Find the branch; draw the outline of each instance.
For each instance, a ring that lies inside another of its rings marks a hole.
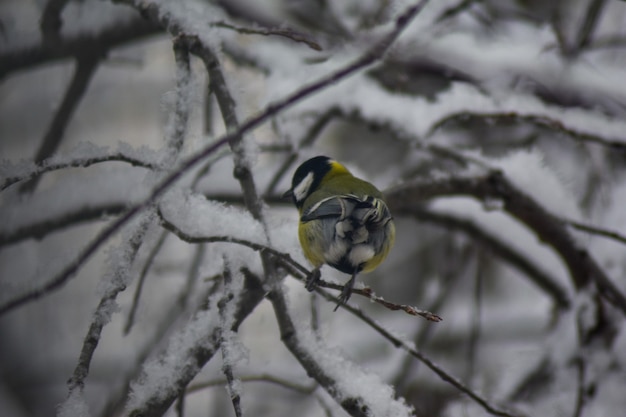
[[[72,79],[66,91],[64,98],[49,127],[35,157],[35,163],[39,164],[53,154],[57,149],[63,138],[64,133],[69,122],[76,108],[80,102],[100,61],[100,56],[93,54],[86,54],[78,57],[75,66],[75,71]],[[37,176],[20,187],[20,192],[30,193],[36,188],[38,181]]]
[[[308,376],[315,379],[327,392],[346,412],[352,416],[360,416],[365,417],[370,415],[365,399],[361,397],[355,397],[349,396],[338,388],[336,380],[326,372],[322,365],[318,363],[309,350],[307,346],[300,341],[296,327],[291,318],[288,310],[286,301],[280,287],[276,287],[267,295],[272,304],[281,335],[281,339],[285,345],[306,371]]]
[[[459,379],[450,374],[438,365],[408,343],[396,337],[359,309],[346,304],[344,308],[371,327],[389,341],[397,348],[401,348],[415,358],[422,362],[445,382],[451,385],[461,392],[465,394],[489,413],[496,416],[507,417],[520,417],[522,414],[514,414],[500,409],[462,383]],[[329,300],[333,300],[332,296],[324,292],[319,292]]]
[[[626,244],[626,236],[615,231],[598,227],[573,220],[569,219],[563,219],[563,222],[570,226],[574,228],[588,233],[605,237],[616,241],[621,243]]]
[[[600,18],[606,2],[606,0],[591,0],[585,13],[583,22],[576,37],[575,46],[575,51],[577,52],[588,47],[591,42],[592,36],[596,26]]]
[[[222,371],[226,377],[228,389],[236,417],[242,417],[241,398],[237,387],[238,379],[235,378],[233,368],[233,360],[230,355],[230,351],[227,347],[227,339],[228,329],[231,319],[228,315],[229,305],[232,301],[236,302],[241,295],[235,293],[235,287],[233,284],[233,279],[229,264],[225,259],[225,265],[223,274],[224,284],[224,288],[222,297],[218,302],[218,309],[220,320],[220,324],[219,328],[220,334],[220,339],[219,343],[222,356]]]
[[[182,354],[178,352],[169,356],[174,361],[177,371],[170,379],[167,389],[156,387],[146,387],[150,391],[144,395],[144,401],[131,407],[128,411],[128,416],[135,416],[154,417],[161,416],[165,413],[184,390],[187,385],[194,379],[208,361],[212,359],[219,347],[221,330],[217,327],[212,329],[206,329],[207,333],[198,335],[198,343],[191,346]],[[237,303],[232,325],[229,330],[236,332],[241,324],[263,300],[266,292],[262,287],[259,282],[246,275],[241,299]]]
[[[424,200],[436,197],[456,195],[470,196],[482,201],[490,201],[497,200],[503,202],[503,209],[524,224],[537,235],[540,240],[553,247],[567,267],[575,288],[580,291],[593,281],[603,297],[626,314],[626,298],[605,273],[587,250],[579,246],[567,230],[561,220],[550,213],[531,197],[515,187],[500,171],[491,171],[487,176],[471,178],[453,177],[444,180],[424,182],[414,182],[399,186],[389,191],[386,198],[390,210],[396,214],[404,214],[409,215],[421,208]]]
[[[310,395],[316,390],[317,386],[316,384],[304,385],[283,378],[268,374],[260,374],[254,375],[241,376],[239,379],[243,382],[268,382],[305,395]],[[209,380],[191,385],[186,389],[186,394],[189,394],[212,387],[223,387],[226,383],[226,379],[216,379],[212,380]]]
[[[30,238],[40,239],[55,231],[69,226],[101,219],[105,216],[116,215],[124,212],[127,208],[127,202],[123,201],[111,201],[104,204],[91,206],[75,207],[71,210],[61,214],[56,217],[42,219],[18,229],[5,232],[0,231],[0,247]],[[0,308],[1,315],[2,308]]]
[[[474,240],[488,248],[507,262],[528,276],[528,278],[551,297],[556,305],[567,310],[571,305],[571,301],[567,291],[558,282],[558,280],[546,272],[541,270],[533,261],[511,247],[505,242],[501,240],[496,236],[489,233],[472,221],[447,214],[440,213],[424,208],[415,208],[413,212],[416,218],[421,221],[426,221],[441,225],[448,228],[460,230],[464,232]]]
[[[452,122],[465,121],[470,118],[481,118],[496,122],[523,122],[550,129],[559,132],[564,133],[567,137],[584,142],[588,142],[600,145],[619,152],[626,152],[626,141],[621,138],[607,138],[597,135],[580,131],[566,126],[560,121],[544,115],[522,114],[511,112],[500,113],[496,112],[488,112],[460,111],[462,112],[452,113],[441,119],[431,126],[423,138],[429,138],[439,129]]]
[[[50,163],[44,161],[36,165],[29,171],[18,175],[14,175],[0,180],[0,192],[16,183],[38,177],[45,173],[68,168],[88,167],[95,164],[106,162],[126,162],[133,166],[141,167],[153,170],[160,169],[159,164],[137,158],[119,150],[112,153],[84,158],[78,158],[60,162],[54,162]]]
[[[60,40],[60,31],[63,22],[61,16],[63,10],[69,0],[48,0],[45,6],[40,22],[40,28],[44,42],[47,42],[51,40],[57,42]]]
[[[153,264],[154,259],[162,247],[167,236],[167,232],[162,232],[159,238],[150,251],[144,263],[144,265],[139,275],[138,281],[133,298],[130,310],[129,311],[126,323],[123,330],[123,335],[128,335],[133,325],[140,298],[142,292],[145,279],[150,268]]]
[[[364,53],[360,58],[337,71],[323,77],[297,90],[281,100],[271,103],[261,112],[249,118],[240,125],[238,129],[227,133],[212,143],[181,162],[178,168],[160,181],[145,200],[131,208],[123,215],[103,229],[78,255],[69,265],[42,286],[12,300],[0,305],[0,316],[26,303],[33,301],[62,287],[103,244],[125,224],[136,216],[155,201],[187,172],[230,141],[259,126],[277,114],[319,91],[339,82],[358,71],[374,63],[385,55],[386,51],[410,22],[425,5],[428,0],[422,0],[415,5],[408,8],[397,20],[393,30],[372,48]],[[141,3],[136,7],[149,13],[150,7]],[[168,16],[163,15],[164,25],[168,25]]]
[[[312,272],[291,258],[289,254],[280,252],[268,246],[250,241],[229,236],[196,236],[190,235],[181,230],[163,216],[159,210],[158,214],[161,220],[161,225],[167,230],[171,232],[185,242],[194,244],[203,243],[215,243],[219,242],[236,244],[248,247],[264,256],[269,255],[276,259],[283,267],[287,268],[291,275],[303,282]],[[393,303],[385,300],[381,297],[374,294],[370,288],[355,288],[352,293],[360,295],[393,311],[401,310],[410,315],[415,316],[420,316],[432,322],[438,322],[443,321],[441,317],[428,311],[422,310],[412,306]],[[321,288],[329,288],[341,291],[344,286],[319,279],[316,285]]]
[[[81,32],[72,33],[58,42],[51,43],[47,42],[20,46],[12,49],[4,48],[0,53],[0,80],[10,73],[20,70],[33,67],[53,61],[68,59],[95,53],[104,58],[109,50],[134,40],[160,33],[160,28],[140,16],[134,16],[130,18],[112,22],[108,25],[101,28],[99,32],[93,34],[93,28],[88,28]]]
[[[115,309],[117,295],[126,288],[130,268],[141,245],[145,234],[150,224],[150,217],[146,216],[139,224],[128,241],[124,241],[118,251],[121,256],[116,256],[114,261],[122,261],[112,266],[112,270],[108,275],[109,282],[105,293],[95,311],[89,328],[85,337],[78,362],[71,377],[68,381],[68,399],[72,397],[75,391],[83,391],[85,380],[89,374],[90,364],[100,339],[103,328],[109,321]]]
[[[290,28],[279,29],[273,28],[260,28],[256,29],[237,26],[224,22],[220,22],[211,23],[211,26],[230,29],[242,34],[248,34],[268,36],[278,36],[287,38],[297,42],[306,44],[310,48],[317,51],[321,51],[322,47],[309,35],[298,32]]]

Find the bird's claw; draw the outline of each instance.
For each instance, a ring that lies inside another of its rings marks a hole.
[[[353,285],[349,285],[349,283],[347,283],[343,288],[341,293],[338,298],[338,302],[336,306],[333,311],[335,311],[342,305],[346,304],[349,299],[350,298],[352,293]]]
[[[316,268],[306,277],[305,286],[306,290],[310,292],[312,292],[317,285],[319,281],[321,276],[321,271],[317,268]]]

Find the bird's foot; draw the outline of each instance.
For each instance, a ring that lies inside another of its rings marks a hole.
[[[355,281],[356,276],[354,274],[349,281],[344,285],[341,293],[338,298],[338,302],[334,310],[332,311],[336,311],[341,305],[346,304],[349,299],[351,296],[353,289]]]
[[[321,273],[319,268],[315,268],[306,278],[305,285],[306,290],[310,292],[315,288],[320,280],[321,276]]]

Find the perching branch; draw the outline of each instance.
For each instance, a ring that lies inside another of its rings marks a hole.
[[[159,211],[162,226],[185,242],[194,244],[201,243],[215,243],[217,242],[239,244],[247,247],[265,256],[269,255],[274,258],[284,267],[288,270],[291,275],[303,282],[312,272],[294,260],[289,255],[278,251],[268,246],[242,239],[226,236],[195,236],[187,234],[163,216],[163,214]],[[375,295],[371,289],[367,288],[353,288],[353,294],[360,295],[393,311],[401,310],[410,315],[415,316],[420,316],[432,322],[439,322],[443,319],[436,314],[407,305],[403,305],[390,302],[379,296]],[[316,285],[321,288],[328,288],[341,291],[343,286],[320,279]]]

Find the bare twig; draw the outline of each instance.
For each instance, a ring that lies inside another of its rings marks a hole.
[[[575,43],[577,52],[587,47],[591,42],[592,37],[605,5],[606,0],[591,0],[588,5],[586,12],[584,15],[584,19],[577,34]]]
[[[94,314],[88,331],[85,337],[78,362],[71,377],[68,381],[68,399],[75,390],[83,390],[85,381],[88,375],[92,358],[100,339],[103,327],[109,322],[110,316],[114,310],[115,301],[118,294],[126,288],[126,280],[123,276],[128,274],[128,270],[132,264],[137,253],[143,241],[144,236],[150,223],[149,217],[145,217],[140,223],[129,240],[123,244],[129,246],[122,249],[124,252],[124,262],[113,266],[114,270],[111,274],[110,279],[111,281]]]
[[[233,280],[231,271],[228,263],[225,259],[225,265],[223,274],[224,284],[223,296],[218,303],[218,308],[220,319],[220,348],[222,356],[222,371],[226,377],[228,389],[236,417],[242,417],[241,398],[237,385],[239,380],[235,378],[230,353],[227,347],[226,335],[229,330],[230,319],[227,312],[230,303],[237,302],[236,296],[233,290]]]
[[[50,43],[42,42],[20,45],[14,48],[3,48],[0,52],[0,79],[13,72],[26,68],[31,68],[48,62],[73,58],[96,52],[99,56],[104,57],[109,50],[131,41],[155,34],[162,30],[155,25],[138,15],[121,21],[114,21],[107,25],[102,27],[99,32],[93,34],[93,28],[89,27],[85,32],[72,33],[57,42]]]
[[[61,16],[63,10],[69,0],[48,0],[42,13],[40,24],[40,28],[44,42],[55,41],[60,39],[59,33],[63,23]]]
[[[616,241],[621,243],[626,244],[626,236],[615,231],[598,227],[573,220],[569,219],[563,219],[564,223],[576,229],[592,234],[605,237]]]
[[[474,4],[483,1],[481,0],[462,0],[457,4],[449,7],[444,10],[435,21],[440,22],[455,17],[471,8]]]
[[[482,304],[483,270],[485,266],[486,258],[483,251],[479,251],[475,257],[474,285],[472,309],[470,313],[471,321],[470,330],[467,343],[466,372],[465,379],[468,383],[472,381],[476,370],[477,354],[482,322]]]
[[[278,36],[287,38],[297,42],[306,44],[310,48],[317,51],[321,51],[322,47],[309,35],[301,33],[289,28],[249,28],[238,26],[225,22],[216,22],[211,24],[213,26],[233,30],[242,34],[248,34],[268,36]]]
[[[24,181],[38,177],[45,173],[58,170],[70,168],[85,167],[104,162],[126,162],[134,166],[146,168],[153,170],[160,169],[156,163],[139,159],[120,150],[114,152],[99,156],[94,156],[86,158],[79,158],[64,162],[52,163],[48,163],[45,161],[34,166],[32,170],[26,173],[10,177],[6,177],[0,181],[0,191],[4,190],[12,185],[21,181]]]
[[[182,161],[177,169],[165,177],[155,186],[150,194],[145,200],[131,208],[123,215],[103,229],[64,269],[42,286],[0,305],[0,315],[48,294],[64,285],[99,248],[125,224],[157,199],[187,172],[230,141],[257,127],[275,115],[317,92],[334,84],[348,77],[358,71],[374,63],[385,55],[387,50],[409,23],[426,4],[428,0],[422,0],[409,8],[397,19],[395,28],[371,49],[367,51],[357,60],[330,74],[297,90],[281,100],[270,104],[261,112],[249,118],[241,124],[239,128],[226,134],[219,139]],[[150,14],[149,7],[140,2],[136,7]],[[169,27],[168,16],[164,15],[162,24]],[[157,12],[155,18],[160,21]]]
[[[520,114],[513,112],[484,112],[463,111],[449,114],[432,125],[424,137],[425,138],[432,136],[434,132],[451,122],[462,121],[474,117],[489,120],[496,122],[523,122],[546,128],[563,133],[568,137],[577,140],[596,144],[622,152],[626,152],[626,141],[622,138],[606,138],[602,136],[586,132],[582,132],[573,128],[566,126],[560,121],[544,115]]]
[[[242,382],[265,382],[277,385],[290,390],[306,395],[313,393],[317,389],[317,384],[303,385],[296,382],[269,374],[260,374],[256,375],[246,375],[239,378]],[[219,387],[224,386],[226,382],[225,379],[215,379],[213,380],[209,380],[190,385],[186,390],[186,393],[189,394],[212,387]]]
[[[56,216],[33,221],[29,224],[22,227],[4,232],[0,232],[0,247],[30,238],[40,239],[57,230],[62,229],[70,225],[74,225],[101,219],[105,216],[123,213],[127,208],[127,201],[110,201],[106,203],[98,205],[89,205],[81,207],[73,207],[67,211]]]
[[[140,273],[129,313],[123,331],[124,336],[128,334],[134,324],[135,317],[146,276],[150,268],[153,264],[154,259],[160,250],[167,236],[167,232],[162,232],[159,238],[152,248],[146,259],[143,267]]]
[[[80,102],[100,61],[99,55],[86,54],[78,57],[76,61],[74,75],[67,89],[61,104],[55,115],[35,156],[35,163],[39,164],[50,156],[55,152],[62,140],[67,126],[76,108]],[[36,177],[21,185],[20,192],[31,192],[36,188],[38,181]]]

